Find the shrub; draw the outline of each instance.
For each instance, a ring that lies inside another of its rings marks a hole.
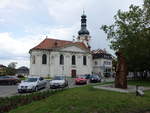
[[[19,75],[16,77],[21,78],[26,78],[22,75]]]

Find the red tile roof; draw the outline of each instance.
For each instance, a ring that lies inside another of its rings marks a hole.
[[[81,47],[83,49],[85,49],[89,50],[88,46],[87,48],[86,45],[82,42],[75,42],[71,41],[61,40],[55,39],[47,38],[45,39],[38,45],[31,49],[31,50],[46,49],[51,49],[60,48],[71,45],[75,45]]]
[[[107,53],[106,50],[98,49],[96,50],[92,50],[92,54],[106,54]]]
[[[108,59],[112,59],[112,55],[109,53],[104,49],[105,50],[99,49],[95,50],[92,50],[92,53],[93,59],[101,58]]]

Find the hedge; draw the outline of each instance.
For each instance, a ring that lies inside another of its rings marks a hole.
[[[57,92],[61,91],[64,89],[60,89],[58,90],[51,90],[40,92],[33,93],[24,95],[20,95],[9,97],[1,97],[0,100],[0,113],[4,113],[9,112],[9,111],[18,107],[21,106],[31,103],[31,102],[41,100],[50,96],[56,93]]]

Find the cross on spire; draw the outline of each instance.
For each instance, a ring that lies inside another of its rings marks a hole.
[[[85,11],[83,7],[83,16],[85,13]]]

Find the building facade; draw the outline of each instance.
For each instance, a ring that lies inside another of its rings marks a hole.
[[[16,68],[16,75],[21,76],[28,76],[29,74],[29,68],[24,66],[21,67],[20,66],[17,70]]]
[[[105,50],[97,49],[98,50],[94,50],[92,51],[93,61],[93,72],[94,74],[98,74],[106,77],[110,77],[112,73],[112,55],[106,52]]]

